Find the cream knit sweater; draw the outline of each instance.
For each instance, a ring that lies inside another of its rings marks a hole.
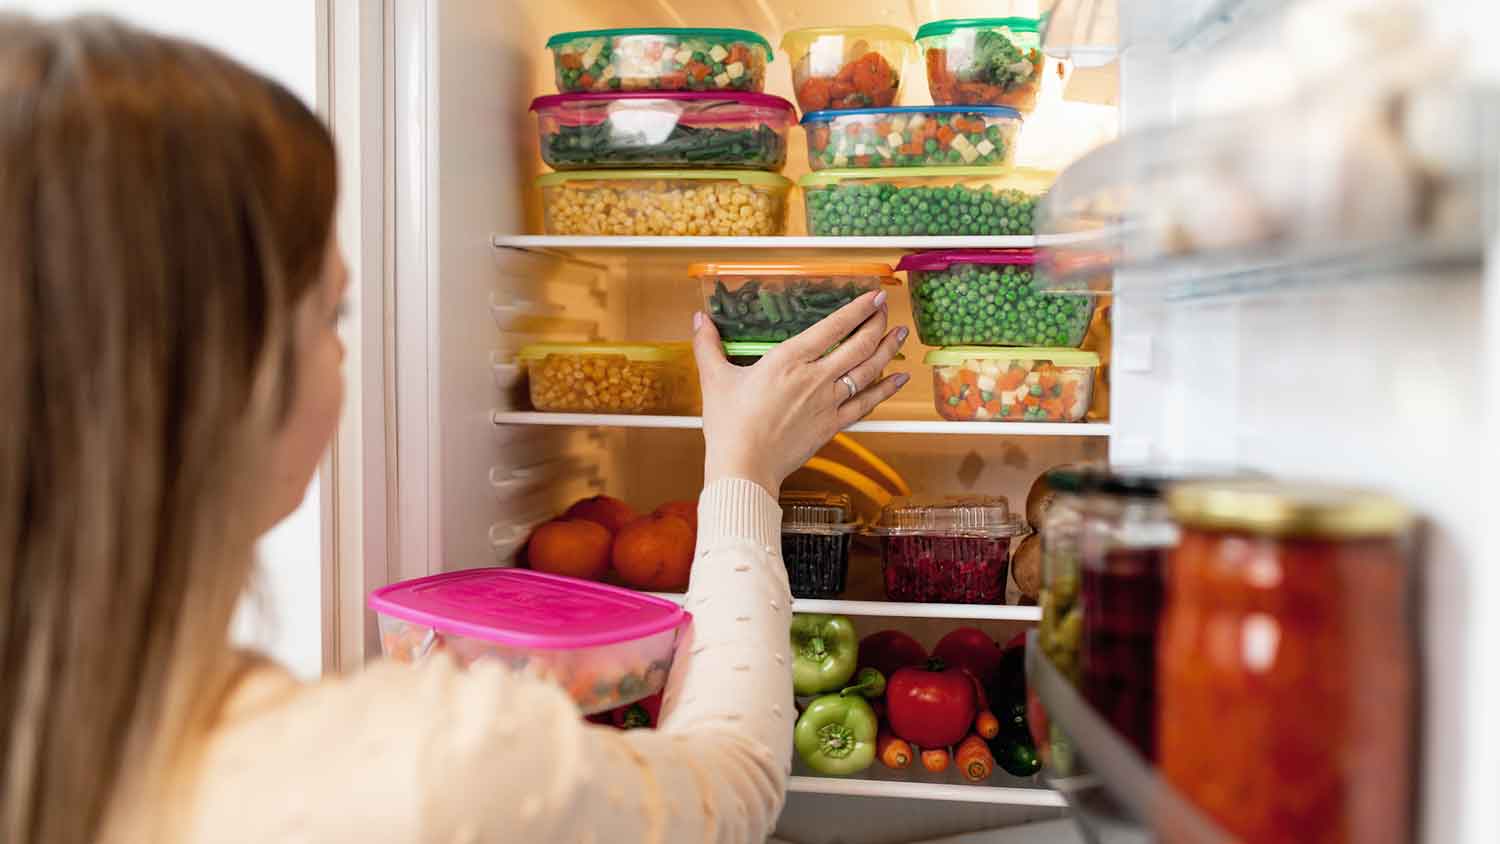
[[[705,489],[700,499],[698,545],[686,607],[695,615],[690,632],[681,639],[664,700],[660,729],[623,732],[587,724],[562,689],[485,663],[462,669],[441,658],[418,667],[375,663],[357,674],[303,686],[278,669],[253,673],[236,693],[209,745],[194,801],[194,842],[300,842],[514,842],[518,843],[764,842],[783,805],[795,716],[788,664],[791,598],[779,552],[780,509],[761,487],[745,480],[722,480]]]

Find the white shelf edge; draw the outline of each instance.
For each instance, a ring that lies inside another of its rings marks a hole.
[[[808,599],[798,598],[793,601],[793,611],[798,612],[847,615],[865,617],[887,617],[1040,622],[1041,608],[1033,606],[866,601],[829,599]],[[677,593],[650,593],[658,597],[681,604],[687,596]]]
[[[1066,807],[1062,794],[1045,788],[1030,788],[914,782],[903,782],[807,776],[791,776],[787,787],[791,792],[830,795],[880,797],[1044,807]]]
[[[742,237],[698,236],[602,236],[580,235],[513,235],[497,234],[492,236],[492,246],[528,250],[579,251],[696,250],[748,249],[753,250],[876,250],[895,251],[917,249],[992,248],[1033,248],[1059,236],[1040,238],[1032,236],[912,236],[838,237],[784,236]]]
[[[1110,423],[992,422],[956,422],[941,420],[865,420],[845,429],[851,433],[967,434],[1001,436],[1050,436],[1109,437],[1113,431]],[[496,425],[592,426],[622,428],[697,429],[703,426],[700,416],[671,416],[612,414],[559,413],[531,411],[494,411],[491,422]]]

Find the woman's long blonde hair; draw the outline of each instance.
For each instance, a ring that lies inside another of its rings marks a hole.
[[[51,24],[0,15],[0,766],[0,839],[9,844],[86,844],[104,839],[160,840],[119,831],[182,782],[237,670],[226,641],[229,619],[250,574],[269,444],[287,409],[294,375],[293,309],[318,283],[336,196],[334,146],[324,126],[289,92],[211,50],[92,17]]]

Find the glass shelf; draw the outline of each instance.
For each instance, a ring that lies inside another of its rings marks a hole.
[[[1236,33],[1253,29],[1281,13],[1289,0],[1166,0],[1130,9],[1132,16],[1128,21],[1121,21],[1120,0],[1058,0],[1046,17],[1043,41],[1044,52],[1051,57],[1072,59],[1080,67],[1098,66],[1112,61],[1124,50],[1148,40],[1164,41],[1168,49],[1175,52],[1210,48]]]
[[[1026,656],[1027,681],[1043,702],[1050,722],[1067,734],[1074,750],[1074,767],[1066,778],[1049,769],[1044,779],[1064,797],[1086,839],[1104,844],[1119,844],[1154,841],[1158,830],[1171,830],[1171,840],[1180,844],[1231,844],[1235,840],[1211,822],[1159,777],[1156,770],[1090,706],[1042,654],[1035,630],[1028,632]]]

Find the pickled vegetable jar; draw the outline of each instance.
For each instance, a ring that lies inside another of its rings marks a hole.
[[[661,90],[666,91],[763,91],[766,65],[773,60],[771,45],[761,36],[748,30],[719,28],[618,28],[560,33],[552,36],[545,45],[553,54],[557,87],[560,92]]]
[[[951,421],[1011,421],[1078,422],[1085,417],[1092,397],[1093,373],[1101,365],[1097,353],[1071,349],[958,346],[928,352],[924,361],[933,368],[934,400],[938,415]]]
[[[852,109],[888,106],[897,101],[901,85],[903,66],[912,49],[912,37],[904,30],[892,26],[805,27],[784,34],[781,46],[792,62],[792,82],[798,105],[804,113],[827,109]]]
[[[1295,840],[1309,844],[1376,844],[1411,841],[1416,671],[1407,538],[1413,517],[1398,501],[1364,490],[1253,481],[1186,483],[1168,492],[1168,503],[1183,532],[1168,569],[1167,603],[1159,643],[1159,763],[1165,778],[1237,840],[1250,842]],[[1171,829],[1163,829],[1163,840],[1174,841]]]
[[[545,343],[524,346],[516,356],[527,364],[531,402],[537,410],[562,412],[668,414],[691,412],[699,401],[690,348],[685,343],[663,344]]]
[[[1004,604],[1011,541],[1025,532],[1021,519],[1012,515],[1005,497],[971,497],[923,501],[903,498],[886,505],[868,533],[879,538],[886,596],[897,601],[981,604]]]
[[[775,96],[754,93],[638,92],[634,93],[588,93],[551,95],[535,98],[529,108],[538,115],[539,146],[544,162],[558,170],[613,168],[664,168],[687,167],[732,168],[778,171],[785,165],[788,130],[796,116],[790,102]]]
[[[799,181],[804,193],[808,231],[815,236],[972,235],[1033,235],[1036,205],[1053,177],[1037,171],[1018,171],[1009,175],[990,167],[917,167],[889,172],[877,169],[830,169],[806,174]]]
[[[1018,111],[1005,107],[963,106],[930,106],[817,112],[806,114],[800,122],[807,134],[809,167],[813,170],[850,167],[871,168],[943,166],[981,166],[1008,168],[1014,160],[1015,144],[1023,121]]]
[[[1039,599],[1042,615],[1039,630],[1039,643],[1044,653],[1061,673],[1076,685],[1079,681],[1083,622],[1082,607],[1079,602],[1083,540],[1083,507],[1099,473],[1095,470],[1068,467],[1050,470],[1044,477],[1055,495],[1040,527],[1043,583]]]
[[[723,340],[775,342],[794,336],[865,293],[879,289],[883,285],[897,285],[890,266],[882,263],[748,262],[744,263],[700,263],[689,266],[689,275],[700,282],[706,311],[715,323]]]
[[[922,343],[930,346],[985,345],[1075,347],[1083,344],[1095,311],[1095,299],[1088,295],[1051,292],[1038,287],[1033,267],[1037,257],[1034,249],[1003,249],[995,250],[950,250],[910,254],[900,260],[896,270],[908,272],[917,333]]]
[[[1079,667],[1082,693],[1091,706],[1147,759],[1154,758],[1156,714],[1156,637],[1162,609],[1166,557],[1177,543],[1178,533],[1162,495],[1167,483],[1162,475],[1116,471],[1097,475],[1088,482],[1090,491],[1081,509],[1080,595],[1082,630]]]
[[[785,492],[779,502],[783,512],[781,535],[782,554],[793,596],[800,598],[833,598],[845,591],[851,538],[858,527],[848,495],[823,492]]]
[[[1044,63],[1038,20],[1034,18],[1006,17],[944,20],[924,24],[917,32],[916,39],[925,61],[930,93],[934,102],[941,105],[978,104],[1010,106],[1028,114],[1034,109],[1040,88]]]
[[[676,170],[574,171],[544,174],[536,182],[544,197],[546,233],[568,235],[654,235],[763,236],[785,233],[785,199],[792,182],[776,174],[750,171]]]

